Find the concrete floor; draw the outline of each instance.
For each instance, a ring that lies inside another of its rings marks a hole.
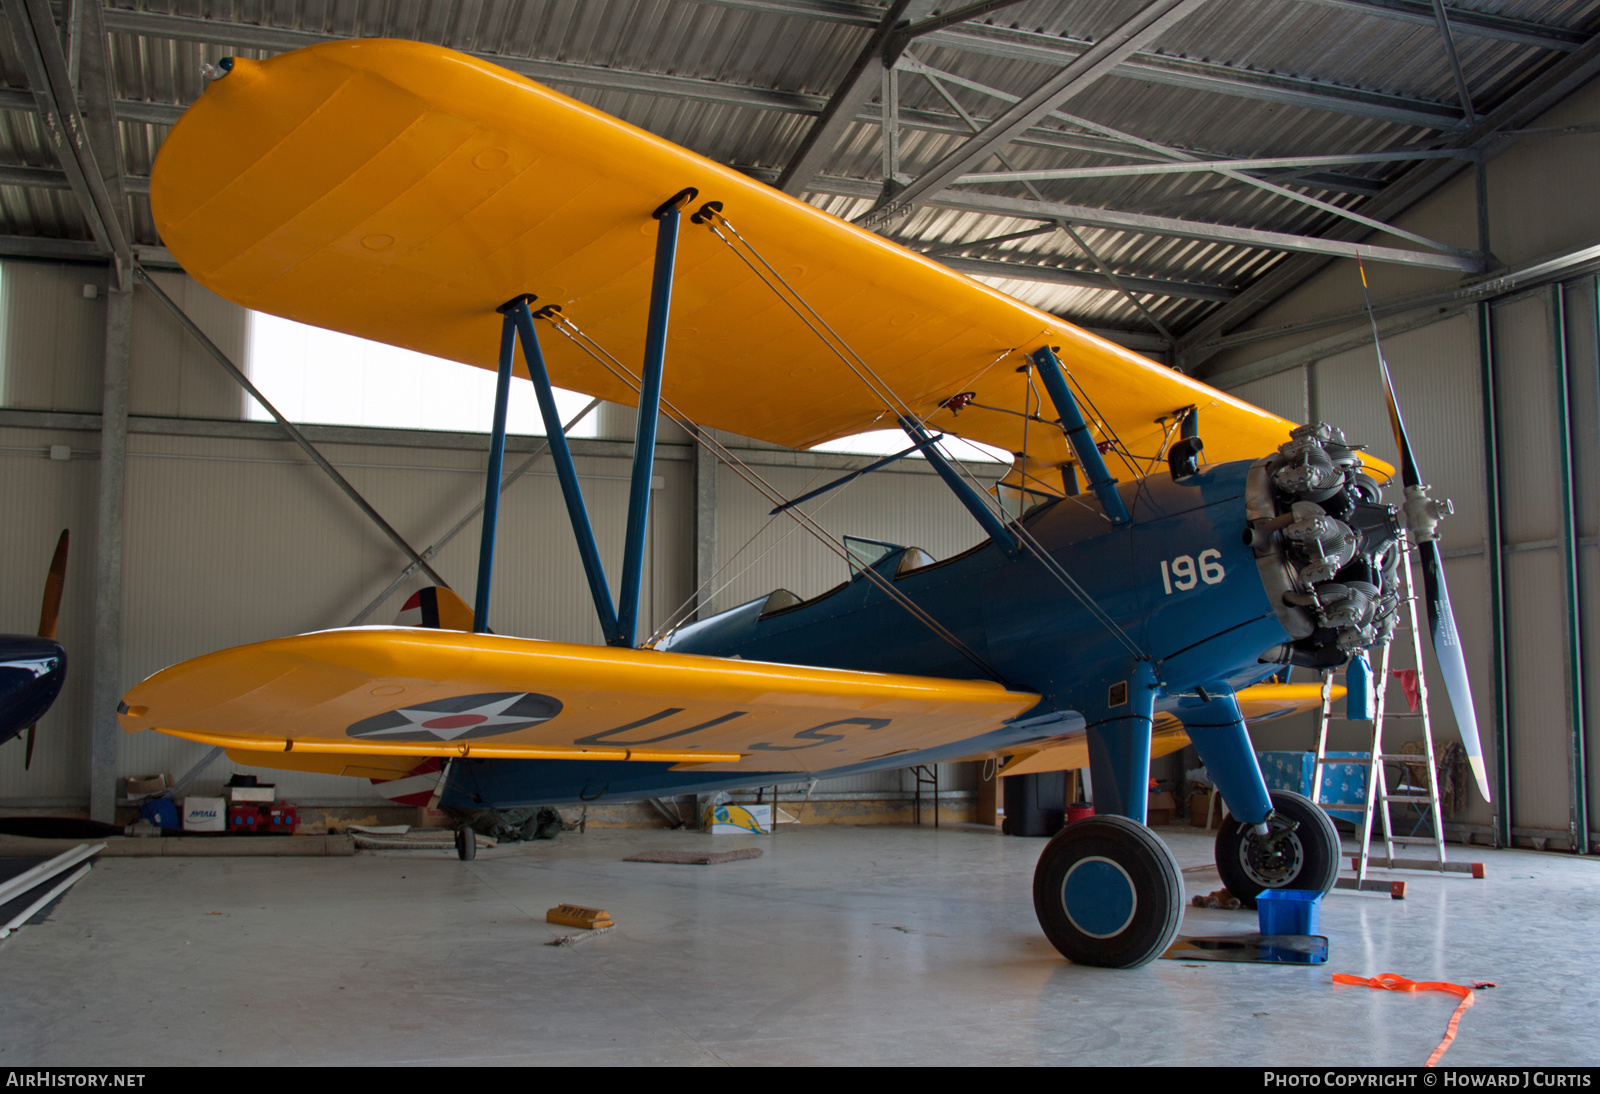
[[[430,852],[363,853],[352,859],[103,859],[46,922],[0,944],[0,1066],[182,1064],[1321,1064],[1421,1065],[1441,1037],[1455,998],[1331,987],[1330,972],[1497,983],[1464,1018],[1445,1064],[1547,1065],[1598,1064],[1600,860],[1474,849],[1488,879],[1413,877],[1409,900],[1336,892],[1323,905],[1332,961],[1323,968],[1157,962],[1131,973],[1072,967],[1038,932],[1029,898],[1032,867],[1044,841],[1001,837],[977,828],[826,827],[784,829],[771,839],[641,830],[597,831],[491,852],[470,865]],[[609,909],[618,927],[570,948],[542,944],[571,931],[544,923],[544,910],[564,900]],[[764,858],[710,867],[625,863],[622,857],[648,847],[705,848],[761,845]],[[1183,935],[1253,931],[1254,913],[1188,910]],[[1190,828],[1161,830],[1185,867],[1210,863],[1210,838]],[[1191,894],[1219,887],[1214,871],[1186,872]]]

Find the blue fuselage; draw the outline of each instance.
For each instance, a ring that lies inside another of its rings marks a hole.
[[[1154,665],[1160,710],[1200,687],[1245,686],[1274,672],[1259,656],[1288,638],[1269,601],[1246,537],[1245,488],[1248,461],[1217,465],[1180,483],[1162,472],[1119,488],[1133,521],[1114,527],[1093,499],[1078,495],[1036,507],[1022,522],[1035,543],[1055,560],[1066,579],[1025,550],[1012,554],[990,540],[962,554],[915,569],[904,569],[905,548],[888,553],[872,568],[967,647],[966,653],[915,616],[876,582],[857,572],[847,583],[807,601],[770,607],[765,597],[682,629],[663,648],[679,652],[774,662],[952,678],[999,677],[1009,688],[1040,694],[1041,703],[999,731],[949,746],[816,774],[823,777],[951,759],[1069,733],[1087,714],[1104,708],[1107,694],[1143,655]],[[489,760],[453,765],[442,803],[465,809],[649,797],[794,780],[793,773],[744,772],[696,774],[653,763]]]

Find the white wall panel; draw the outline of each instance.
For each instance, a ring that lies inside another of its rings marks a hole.
[[[0,406],[47,410],[100,411],[104,347],[106,271],[85,265],[6,260],[0,267],[0,310],[3,314],[3,342],[0,346]],[[94,286],[97,298],[83,296],[84,285]]]
[[[1512,827],[1566,830],[1568,823],[1570,734],[1567,617],[1563,552],[1561,548],[1563,499],[1559,446],[1563,422],[1559,409],[1553,322],[1548,292],[1542,291],[1493,306],[1493,317],[1505,566],[1506,635],[1508,674]]]
[[[1446,550],[1483,544],[1485,484],[1478,335],[1471,315],[1461,315],[1388,339],[1383,345],[1409,436],[1420,467],[1436,497],[1452,499],[1456,513],[1441,525],[1441,542]],[[1313,365],[1312,405],[1318,418],[1343,429],[1350,442],[1364,444],[1372,454],[1394,465],[1398,460],[1375,352],[1371,346],[1345,352]],[[1385,497],[1395,504],[1402,500],[1398,488],[1390,488]]]
[[[174,416],[230,419],[242,417],[246,393],[149,292],[135,292],[130,359],[130,414],[138,415]],[[150,273],[154,280],[240,369],[248,369],[248,312],[210,292],[184,275],[175,273]]]
[[[1506,635],[1510,681],[1510,720],[1513,827],[1565,830],[1568,826],[1569,728],[1561,551],[1553,548],[1509,553],[1506,557]]]
[[[1552,319],[1547,295],[1541,291],[1494,307],[1496,390],[1499,427],[1504,533],[1508,544],[1555,539],[1561,535],[1561,480],[1558,448],[1560,429],[1552,336]]]
[[[1229,389],[1229,394],[1297,423],[1304,423],[1310,419],[1308,396],[1309,370],[1305,367],[1298,367]],[[1204,421],[1202,420],[1202,436],[1204,433]]]

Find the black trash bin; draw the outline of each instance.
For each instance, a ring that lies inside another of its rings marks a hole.
[[[1065,824],[1067,772],[1059,771],[1005,777],[1004,783],[1004,804],[1005,814],[1002,831],[1010,836],[1050,837],[1060,831]]]

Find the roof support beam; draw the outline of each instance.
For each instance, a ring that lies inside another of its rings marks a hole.
[[[108,35],[103,22],[104,0],[77,0],[69,8],[75,21],[72,31],[71,45],[77,69],[73,82],[81,91],[80,106],[82,110],[86,134],[108,196],[114,207],[114,215],[124,236],[132,238],[131,225],[123,182],[123,154],[117,117]]]
[[[1554,50],[1573,51],[1583,44],[1585,36],[1580,32],[1527,20],[1457,7],[1450,14],[1451,23],[1459,33]],[[1420,25],[1432,25],[1436,19],[1428,3],[1421,0],[1303,0],[1321,6],[1346,10],[1373,17],[1408,22]]]
[[[1189,221],[1122,211],[973,193],[946,193],[926,203],[934,206],[1038,220],[1066,219],[1077,224],[1284,251],[1339,257],[1360,257],[1366,260],[1476,273],[1482,267],[1478,258],[1454,254],[1440,254],[1371,245],[1333,238],[1300,236],[1287,233]]]
[[[1468,85],[1458,56],[1450,20],[1443,0],[1432,0],[1433,6],[1438,27],[1446,51],[1462,110],[1469,124],[1476,124],[1477,114],[1474,108]]]
[[[887,56],[892,59],[898,55],[910,41],[922,36],[975,19],[1020,2],[1020,0],[978,0],[943,14],[917,22],[899,29],[892,33],[887,50]]]
[[[1422,319],[1429,323],[1468,305],[1545,283],[1562,280],[1600,270],[1600,240],[1591,240],[1578,248],[1547,255],[1524,265],[1443,289],[1426,290],[1376,302],[1371,314],[1380,320],[1411,313],[1426,313]],[[1217,338],[1204,347],[1218,350],[1335,327],[1360,326],[1364,338],[1370,312],[1363,306],[1285,323],[1273,324]],[[1224,373],[1211,372],[1212,380],[1227,375],[1232,386],[1283,370],[1255,361]],[[1297,354],[1307,347],[1299,347],[1285,354]],[[1283,368],[1302,362],[1297,358]]]
[[[1600,72],[1600,35],[1596,36],[1516,93],[1451,143],[1454,148],[1491,149],[1503,132],[1525,127]],[[1305,255],[1284,262],[1241,292],[1238,298],[1209,315],[1186,334],[1179,346],[1180,364],[1199,376],[1207,373],[1196,368],[1218,351],[1211,343],[1305,281],[1325,266],[1327,258]],[[1427,161],[1413,168],[1364,207],[1374,217],[1391,218],[1404,212],[1441,187],[1468,165],[1460,160]],[[1365,234],[1356,225],[1340,224],[1328,238],[1355,239]]]
[[[1176,344],[1176,338],[1134,291],[1127,287],[1116,273],[1077,231],[1071,223],[1062,218],[1054,222],[1095,265],[1102,276],[1114,289],[1122,294],[1133,308],[1142,314],[1169,343]],[[924,76],[952,110],[958,114],[974,134],[982,133],[983,128],[951,93],[938,78],[924,70]],[[997,152],[996,157],[1007,170],[1016,170],[1016,164],[1003,152]],[[1042,200],[1043,196],[1033,183],[1023,183],[1024,187],[1035,200]]]
[[[894,0],[861,50],[844,79],[830,98],[781,173],[775,185],[784,192],[796,195],[804,191],[812,178],[819,173],[862,108],[882,86],[884,73],[889,66],[885,59],[886,48],[897,27],[909,16],[914,17],[929,5],[923,0]]]
[[[5,5],[5,13],[32,92],[44,134],[64,172],[87,224],[103,254],[113,257],[116,287],[129,290],[133,262],[132,249],[121,219],[120,200],[111,193],[78,102],[67,60],[48,0],[10,0]]]
[[[50,237],[0,236],[0,256],[43,260],[105,264],[105,253],[95,241],[66,239]],[[134,245],[133,250],[134,258],[143,266],[151,268],[181,269],[176,260],[164,246]]]
[[[1117,67],[1116,76],[1435,129],[1452,129],[1463,122],[1453,105],[1345,87],[1297,77],[1251,71],[1222,64],[1145,54]],[[827,104],[823,97],[799,92],[742,86],[689,77],[633,72],[605,67],[468,51],[471,55],[540,81],[683,97],[785,113],[817,113]],[[110,32],[195,41],[276,52],[332,40],[340,36],[246,23],[108,7],[104,14]],[[943,47],[1064,67],[1093,46],[1090,42],[999,27],[950,27],[926,35],[924,40]],[[871,78],[858,106],[866,102],[878,85]],[[882,17],[882,10],[862,7],[858,10]],[[857,113],[845,110],[842,125]],[[733,6],[762,7],[755,2]]]
[[[1122,164],[1090,167],[971,173],[956,180],[959,184],[998,183],[1192,173],[1208,171],[1220,172],[1288,168],[1304,168],[1449,158],[1470,160],[1474,157],[1468,151],[1452,149],[1395,149],[1370,153],[1363,153],[1187,161],[1135,164]]]
[[[1105,274],[1062,267],[956,256],[933,256],[942,264],[970,276],[1031,282],[1060,284],[1112,291],[1126,290],[1138,294],[1226,302],[1238,294],[1235,290],[1208,285],[1118,274],[1115,285]]]
[[[820,96],[774,89],[742,86],[703,79],[639,72],[565,62],[516,57],[468,50],[469,55],[545,83],[565,83],[666,96],[687,97],[731,105],[793,113],[815,113],[824,103]],[[109,32],[185,40],[273,52],[283,52],[325,42],[348,40],[346,36],[108,7],[103,14]]]
[[[1055,110],[1062,103],[1093,86],[1134,53],[1151,43],[1205,4],[1208,0],[1154,0],[1025,98],[1018,101],[920,177],[857,221],[874,230],[899,222],[934,195]]]
[[[1583,44],[1584,36],[1579,32],[1524,19],[1457,8],[1450,17],[1461,34],[1561,51],[1570,51]],[[873,26],[881,13],[881,8],[843,0],[697,0],[705,4],[856,26]],[[1303,0],[1326,7],[1347,10],[1373,18],[1427,25],[1433,22],[1426,0]]]
[[[1258,71],[1214,62],[1147,53],[1130,58],[1115,70],[1118,77],[1304,108],[1348,114],[1401,124],[1444,130],[1457,128],[1464,122],[1461,113],[1451,104],[1327,83],[1310,78]],[[1065,67],[1093,45],[1089,41],[1013,28],[984,25],[937,32],[925,38],[929,44],[992,56]]]
[[[1439,251],[1465,256],[1471,253],[1383,223],[1359,213],[1234,169],[1220,165],[1210,168],[1232,180],[1268,191],[1288,200],[1313,207],[1323,212],[1383,231]],[[1076,115],[1053,110],[1050,116],[1080,128],[1105,135],[1155,154],[1185,163],[1198,165],[1210,162],[1195,154],[1130,134]],[[971,80],[952,76],[912,58],[907,58],[905,63],[928,78],[958,113],[970,123],[970,118],[942,87],[942,81],[947,80],[1008,102],[1017,103],[1017,97]],[[985,176],[996,180],[1013,181],[1013,174]],[[1035,198],[1041,197],[1028,180],[1016,179],[1023,182]]]

